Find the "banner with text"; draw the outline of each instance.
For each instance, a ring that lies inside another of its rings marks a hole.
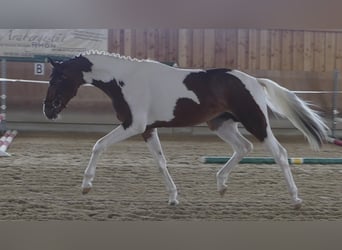
[[[0,29],[0,56],[9,57],[31,57],[35,55],[45,55],[68,56],[73,56],[90,49],[102,50],[106,51],[108,48],[108,29]]]

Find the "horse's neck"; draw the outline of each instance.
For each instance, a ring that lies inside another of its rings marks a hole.
[[[92,55],[87,57],[93,65],[91,72],[84,72],[84,80],[88,83],[92,83],[93,80],[97,80],[105,82],[109,82],[114,79],[122,79],[125,75],[130,74],[136,70],[139,62],[131,60],[127,60],[119,58],[108,56]]]

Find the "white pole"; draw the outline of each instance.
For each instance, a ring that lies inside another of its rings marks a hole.
[[[2,79],[1,80],[1,91],[0,100],[1,98],[0,107],[0,114],[1,118],[0,121],[0,131],[5,131],[6,129],[6,100],[7,96],[6,85],[6,81]],[[1,76],[4,78],[6,78],[6,59],[2,58],[4,59],[1,59]]]

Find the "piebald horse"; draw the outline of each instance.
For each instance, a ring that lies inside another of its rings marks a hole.
[[[83,194],[87,193],[91,190],[96,168],[96,163],[101,152],[111,145],[117,143],[137,134],[141,134],[158,166],[164,179],[169,196],[168,202],[171,206],[179,204],[177,189],[167,168],[166,162],[157,132],[157,127],[181,127],[207,123],[209,128],[232,147],[234,152],[231,158],[216,174],[218,192],[222,195],[226,192],[228,176],[241,159],[251,151],[254,146],[238,130],[239,122],[266,147],[282,169],[291,199],[295,208],[299,208],[302,203],[288,163],[287,151],[277,140],[274,136],[269,123],[268,108],[288,119],[304,134],[312,148],[316,151],[320,148],[327,137],[328,128],[321,117],[302,100],[289,90],[268,79],[256,78],[240,71],[222,68],[212,69],[185,69],[173,67],[151,60],[140,60],[109,53],[96,51],[88,51],[62,62],[49,60],[53,67],[50,81],[43,107],[45,116],[49,119],[56,119],[67,104],[77,93],[79,87],[85,84],[91,84],[100,89],[110,98],[118,119],[122,123],[96,142],[93,148],[89,163],[85,171],[82,184]]]

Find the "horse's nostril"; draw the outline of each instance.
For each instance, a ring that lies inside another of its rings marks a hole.
[[[59,99],[57,99],[52,102],[52,107],[56,109],[60,108],[61,106],[61,100]]]

